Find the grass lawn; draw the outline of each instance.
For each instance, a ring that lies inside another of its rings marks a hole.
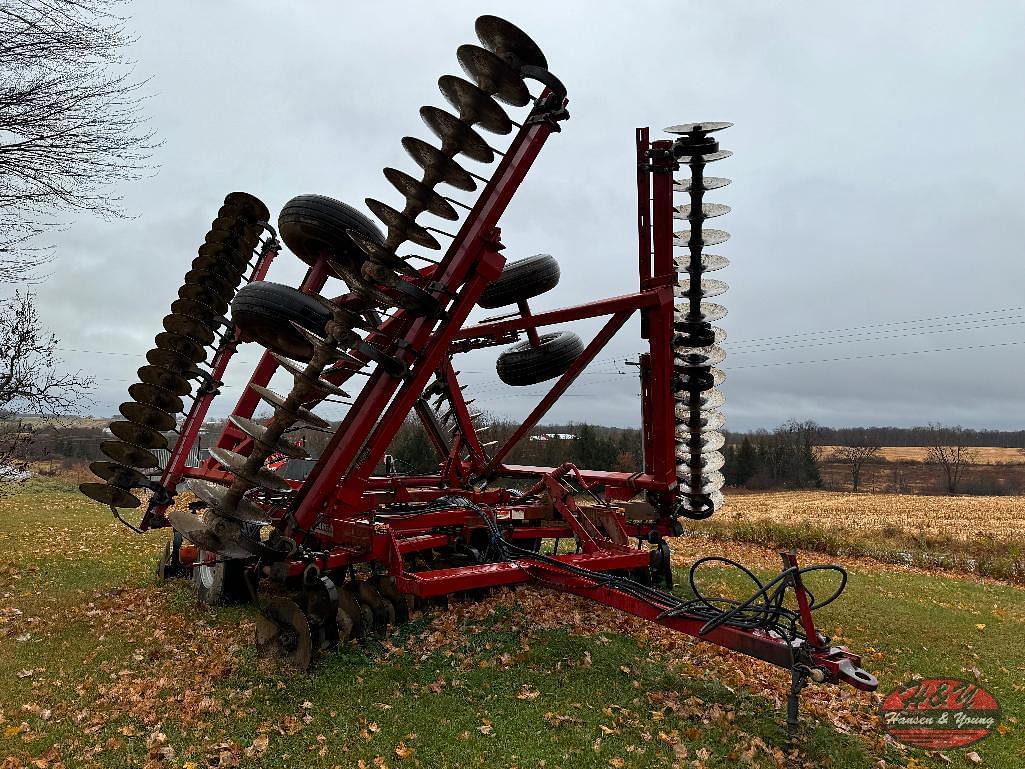
[[[878,698],[838,686],[807,689],[801,732],[789,742],[783,727],[784,672],[577,599],[537,589],[497,592],[480,603],[458,603],[420,617],[384,640],[346,648],[321,660],[310,674],[296,675],[253,654],[252,609],[198,607],[186,582],[156,586],[151,568],[165,538],[133,535],[67,484],[35,480],[0,506],[0,767],[396,767],[716,767],[753,766],[912,767],[973,766],[959,750],[940,756],[898,749],[883,739],[875,713]],[[1025,643],[1025,591],[1014,586],[922,572],[861,560],[850,564],[851,582],[845,597],[819,614],[819,625],[865,655],[865,666],[880,676],[882,692],[916,674],[979,678],[1003,705],[1005,730],[974,746],[984,766],[1013,768],[1025,766]],[[729,551],[765,575],[777,570],[774,555],[765,548],[685,537],[674,544],[682,563],[703,554]],[[746,589],[734,575],[719,570],[711,577],[728,591]],[[801,554],[804,564],[825,558]]]

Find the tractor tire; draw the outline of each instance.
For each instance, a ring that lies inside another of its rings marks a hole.
[[[278,220],[278,230],[283,241],[296,256],[308,264],[314,265],[325,252],[334,258],[349,264],[361,264],[365,258],[363,251],[354,244],[346,232],[351,229],[357,230],[379,243],[384,244],[384,236],[375,223],[364,214],[348,205],[327,196],[308,194],[294,197],[282,207]]]
[[[239,560],[220,561],[208,566],[202,565],[213,559],[214,554],[200,550],[192,570],[192,580],[197,592],[198,601],[206,605],[217,605],[246,603],[250,601],[251,597],[246,581],[245,561]]]
[[[540,336],[540,346],[533,347],[528,340],[513,346],[500,355],[496,364],[497,373],[500,380],[509,386],[527,386],[553,379],[565,373],[585,349],[580,337],[571,332],[556,332]]]
[[[477,303],[481,308],[492,309],[512,304],[535,297],[552,289],[559,283],[561,272],[557,260],[550,255],[540,254],[507,263],[498,279],[484,290]]]
[[[309,361],[315,351],[309,341],[292,326],[293,322],[318,335],[324,335],[326,325],[331,319],[331,312],[316,299],[294,288],[273,282],[259,281],[244,286],[235,296],[231,305],[232,322],[240,329],[244,338],[252,339],[267,349],[298,361]]]

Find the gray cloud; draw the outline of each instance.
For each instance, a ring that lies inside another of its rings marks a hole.
[[[739,355],[740,342],[749,339],[1020,306],[1025,271],[1020,254],[1021,208],[1025,199],[1023,8],[1012,4],[904,3],[565,3],[495,3],[487,10],[510,18],[537,39],[570,92],[572,118],[549,143],[501,223],[509,258],[545,251],[560,258],[563,284],[535,303],[540,310],[622,293],[635,287],[633,128],[702,119],[735,120],[722,142],[737,154],[713,169],[735,181],[713,198],[734,207],[720,225],[734,234],[720,251],[730,258],[727,320],[727,412],[732,429],[771,426],[793,416],[834,424],[915,424],[936,420],[986,427],[1021,427],[1019,396],[1025,346],[800,365],[755,365],[1025,340],[1020,325],[882,339],[803,349],[788,339],[772,352]],[[138,72],[154,75],[151,113],[165,143],[158,155],[160,173],[123,190],[132,221],[103,222],[82,218],[57,237],[60,255],[54,276],[38,290],[45,317],[62,341],[66,363],[100,376],[94,412],[115,412],[225,192],[251,190],[275,210],[295,194],[320,191],[358,205],[366,195],[395,203],[396,195],[379,172],[384,165],[413,169],[398,143],[403,134],[430,136],[417,115],[419,105],[445,103],[435,87],[438,75],[458,72],[454,48],[473,39],[474,3],[204,3],[196,1],[134,6]],[[631,369],[617,362],[641,349],[632,320],[552,414],[552,419],[628,424],[637,422],[637,386]],[[498,383],[493,373],[494,350],[468,356],[460,365],[482,404],[499,415],[524,415],[533,400]],[[271,279],[297,284],[304,266],[286,252],[272,270]],[[215,412],[228,411],[248,371],[238,362]],[[236,360],[254,362],[260,351],[245,348]]]

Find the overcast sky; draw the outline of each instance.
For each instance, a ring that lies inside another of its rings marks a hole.
[[[509,259],[546,251],[560,259],[563,282],[533,305],[542,310],[620,294],[636,287],[634,128],[700,120],[732,120],[736,126],[718,136],[735,155],[709,169],[734,183],[707,197],[734,209],[714,223],[734,236],[719,249],[733,264],[717,275],[732,286],[719,300],[727,306],[727,428],[772,427],[791,417],[835,425],[911,425],[938,421],[982,428],[1021,428],[1025,314],[1022,210],[1025,206],[1025,6],[1019,3],[863,2],[514,2],[186,2],[133,4],[137,73],[151,78],[149,112],[164,144],[156,155],[159,172],[122,190],[131,221],[105,222],[81,216],[56,238],[60,255],[52,277],[37,290],[45,319],[61,339],[65,362],[99,377],[92,413],[111,415],[122,400],[225,193],[251,191],[276,212],[292,195],[321,192],[362,208],[367,196],[402,205],[380,170],[389,165],[416,172],[399,143],[404,134],[432,138],[417,114],[421,104],[446,105],[435,84],[440,74],[460,74],[455,48],[474,39],[473,22],[479,13],[494,13],[515,22],[538,42],[569,91],[571,118],[548,143],[501,223]],[[552,413],[551,419],[637,425],[639,404],[635,370],[618,363],[641,350],[637,321],[631,321]],[[524,415],[545,387],[509,388],[497,381],[492,351],[461,360],[464,379],[484,407],[500,415]],[[250,344],[238,354],[214,413],[228,412],[260,351]],[[286,251],[276,261],[270,279],[296,285],[304,266]],[[950,347],[976,349],[892,355]],[[510,138],[487,134],[501,150]],[[581,323],[585,339],[597,324]],[[342,407],[321,409],[336,419]]]

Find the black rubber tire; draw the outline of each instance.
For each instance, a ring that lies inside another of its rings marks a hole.
[[[509,386],[525,386],[535,384],[561,376],[583,352],[584,346],[579,336],[572,332],[563,331],[542,335],[539,346],[533,347],[528,340],[511,347],[500,355],[496,364],[497,373],[500,380]]]
[[[331,319],[331,314],[325,306],[310,296],[290,286],[266,281],[249,283],[237,292],[231,304],[231,320],[241,331],[244,338],[251,339],[268,349],[295,360],[307,361],[313,356],[313,348],[309,341],[293,328],[292,321],[314,333],[322,336],[325,332],[325,326]]]
[[[308,264],[313,265],[326,250],[332,257],[350,263],[362,264],[366,256],[347,235],[347,230],[355,229],[383,245],[384,236],[378,226],[367,216],[345,203],[323,195],[307,194],[292,198],[281,209],[278,220],[278,231],[283,241],[295,255]]]
[[[196,589],[198,601],[206,605],[218,605],[248,603],[251,598],[246,581],[245,561],[239,560],[222,561],[210,566],[201,566],[207,558],[207,552],[200,550],[197,556],[197,560],[192,572],[192,582]]]
[[[509,262],[505,265],[499,278],[485,289],[478,301],[478,305],[483,308],[491,309],[517,303],[519,301],[532,298],[553,289],[559,282],[561,273],[557,260],[549,254],[538,254],[526,258]]]

